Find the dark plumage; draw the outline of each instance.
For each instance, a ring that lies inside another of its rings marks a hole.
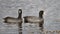
[[[39,23],[39,27],[43,27],[40,29],[43,29],[44,19],[43,20],[43,15],[44,11],[42,9],[39,13],[39,17],[33,16],[25,16],[24,18],[24,22],[27,23]]]

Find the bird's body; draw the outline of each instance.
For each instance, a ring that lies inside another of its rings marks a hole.
[[[14,24],[23,22],[22,21],[22,19],[18,19],[13,17],[8,17],[4,18],[5,21],[3,22],[11,24],[13,23]]]
[[[27,16],[23,17],[26,18],[24,19],[31,23],[39,23],[44,19],[34,16]]]

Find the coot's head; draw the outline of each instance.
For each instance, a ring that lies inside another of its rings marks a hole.
[[[39,17],[42,18],[43,18],[43,15],[44,11],[42,9],[39,13]]]
[[[22,15],[22,9],[20,9],[19,8],[18,13],[21,13]]]

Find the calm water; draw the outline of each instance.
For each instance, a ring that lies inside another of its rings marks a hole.
[[[23,10],[23,18],[24,16],[31,16],[32,15],[32,16],[38,16],[38,14],[40,10],[44,10],[46,12],[44,13],[44,29],[47,29],[47,30],[60,30],[60,0],[0,0],[0,34],[18,34],[18,26],[16,24],[15,25],[9,25],[4,23],[2,18],[7,17],[7,16],[10,16],[10,17],[17,17],[19,15],[17,14],[18,13],[17,11],[18,11],[19,8],[21,8]],[[28,24],[26,25],[25,23],[23,23],[23,33],[27,34],[27,32],[25,31],[27,29],[28,30],[28,28],[32,28],[32,31],[34,31],[34,29],[39,28],[35,26],[33,24],[32,27],[29,26],[27,25],[30,25],[30,24]],[[26,28],[24,29],[24,28]],[[27,27],[26,26],[27,26]],[[34,28],[33,27],[34,27]],[[36,32],[35,33],[36,33]],[[38,33],[39,34],[39,33]]]

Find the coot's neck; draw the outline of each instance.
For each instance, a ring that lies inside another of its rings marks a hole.
[[[41,15],[38,16],[41,18],[43,18],[43,16]]]
[[[18,17],[18,19],[22,18],[22,14],[19,14]]]

